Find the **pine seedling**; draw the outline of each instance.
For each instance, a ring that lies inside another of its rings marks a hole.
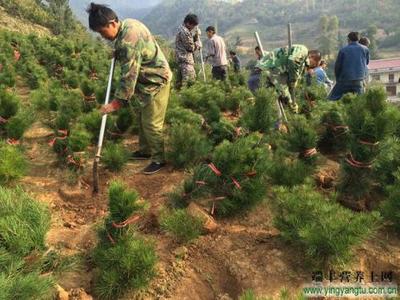
[[[316,160],[317,149],[318,135],[311,123],[302,116],[298,116],[291,121],[291,128],[290,132],[287,136],[289,150],[293,152],[298,153],[300,159],[301,159],[308,163],[314,163]]]
[[[340,187],[341,192],[359,199],[370,191],[373,177],[371,176],[373,163],[379,153],[379,144],[393,129],[393,125],[391,119],[393,111],[389,109],[386,100],[386,94],[382,87],[372,87],[365,95],[359,96],[357,100],[348,105],[347,112],[347,121],[350,131],[349,153],[342,164],[342,177]]]
[[[266,172],[269,159],[269,150],[262,142],[262,138],[255,134],[252,135],[238,139],[233,143],[225,141],[215,148],[212,156],[211,163],[207,165],[203,165],[195,170],[193,176],[184,183],[184,190],[180,201],[176,195],[172,197],[175,202],[183,204],[189,200],[195,199],[199,196],[209,195],[212,201],[216,214],[226,216],[242,212],[252,207],[266,196]],[[218,199],[218,201],[212,200],[213,199]]]
[[[244,107],[244,112],[242,117],[240,121],[240,124],[251,131],[258,131],[264,133],[270,133],[273,129],[277,119],[277,111],[276,102],[277,96],[276,92],[272,89],[261,89],[257,91],[255,97],[255,101],[254,105],[249,104]]]
[[[275,216],[275,225],[280,230],[282,238],[303,250],[305,255],[306,259],[316,266],[322,267],[334,263],[345,264],[352,256],[352,252],[353,248],[359,245],[365,240],[372,237],[380,224],[381,219],[379,213],[355,213],[350,210],[343,207],[332,199],[326,198],[321,194],[314,190],[313,186],[298,186],[291,189],[283,188],[278,188],[275,190],[277,202],[274,204]]]
[[[122,182],[114,181],[110,185],[108,193],[109,201],[109,207],[110,213],[106,220],[106,229],[111,236],[115,239],[117,239],[122,236],[126,232],[129,227],[128,225],[124,226],[119,226],[119,224],[123,224],[131,217],[135,214],[141,214],[144,208],[144,204],[139,202],[140,198],[138,193],[134,190],[129,190]]]
[[[102,157],[102,161],[107,169],[111,170],[109,171],[117,172],[121,171],[123,167],[127,162],[129,158],[129,152],[120,144],[111,143],[107,143],[103,151]]]
[[[86,149],[90,144],[93,137],[90,132],[89,132],[85,129],[83,125],[78,124],[72,128],[70,133],[68,137],[68,149],[72,151],[73,152],[81,152],[86,150]]]
[[[400,155],[399,157],[400,149],[400,139],[396,137],[387,137],[379,146],[379,153],[376,158],[373,165],[373,172],[377,182],[383,187],[394,184],[396,179],[396,172],[400,167]]]
[[[211,131],[210,136],[211,139],[214,143],[216,145],[220,144],[222,141],[227,140],[232,142],[236,136],[236,127],[230,122],[224,119],[222,119],[218,122],[211,123],[210,127]]]
[[[114,246],[104,245],[100,245],[95,249],[93,257],[98,270],[98,274],[95,280],[94,292],[101,299],[114,299],[122,297],[125,293],[131,290],[138,290],[146,287],[150,281],[156,274],[155,267],[157,258],[153,244],[148,242],[137,236],[123,235]]]
[[[20,110],[17,114],[8,121],[6,125],[6,129],[7,137],[13,139],[18,140],[22,138],[24,134],[24,133],[34,121],[35,120],[35,116],[34,112],[30,109],[29,108],[25,108],[25,109]]]
[[[167,158],[175,167],[180,168],[192,166],[204,159],[210,152],[212,148],[205,134],[202,133],[200,128],[192,125],[193,124],[180,124],[178,123],[170,127],[167,142]]]
[[[201,235],[203,228],[203,221],[199,218],[191,215],[184,209],[174,209],[172,210],[167,210],[162,213],[160,223],[162,229],[172,234],[176,238],[178,242],[183,243],[188,243],[197,238]]]
[[[0,248],[3,248],[14,255],[24,257],[34,250],[43,250],[45,246],[45,236],[50,226],[49,212],[42,204],[34,200],[20,188],[14,189],[10,189],[0,186]]]
[[[23,177],[27,170],[27,162],[21,150],[13,146],[7,144],[3,142],[0,142],[0,184],[3,185],[19,179]]]
[[[201,115],[194,112],[190,109],[188,109],[178,106],[174,107],[169,107],[166,114],[166,123],[170,125],[181,124],[191,124],[195,126],[201,127],[204,121],[203,117]]]
[[[311,165],[304,161],[294,157],[288,153],[284,151],[276,151],[273,156],[267,168],[268,177],[272,184],[282,186],[291,187],[302,184],[309,178],[312,173],[314,169]]]
[[[349,129],[345,122],[342,111],[339,106],[335,106],[328,111],[323,114],[321,120],[321,124],[325,129],[323,133],[319,142],[319,146],[331,151],[334,152],[346,150],[349,140]]]
[[[19,107],[19,99],[15,94],[11,93],[4,89],[0,88],[0,117],[5,118],[3,119],[8,119],[16,115],[18,111]]]
[[[393,175],[395,179],[392,185],[386,187],[386,193],[390,196],[382,203],[381,210],[383,217],[390,222],[390,225],[398,232],[400,232],[400,203],[399,199],[400,195],[400,172],[398,169]]]

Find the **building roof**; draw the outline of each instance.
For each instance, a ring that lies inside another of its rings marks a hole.
[[[400,58],[393,58],[389,59],[373,60],[370,61],[368,66],[369,70],[388,69],[400,68]]]

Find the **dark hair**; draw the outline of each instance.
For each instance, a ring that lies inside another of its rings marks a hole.
[[[230,55],[236,55],[236,52],[231,50],[230,52],[229,50]]]
[[[359,32],[350,32],[348,35],[348,39],[353,42],[355,42],[359,41],[360,37],[360,36]]]
[[[255,51],[261,51],[261,48],[258,46],[256,46],[255,49]]]
[[[89,26],[91,30],[96,31],[97,31],[102,28],[107,26],[111,21],[115,21],[117,22],[119,21],[118,17],[114,11],[108,7],[107,6],[93,3],[91,3],[87,9],[86,11],[89,15]]]
[[[206,32],[211,32],[216,33],[216,30],[214,26],[209,26],[206,28]]]
[[[325,64],[327,65],[327,61],[325,60],[321,60],[319,65],[321,66]]]
[[[370,43],[371,43],[369,39],[366,37],[362,37],[361,39],[360,37],[359,43],[367,47],[369,47]]]
[[[313,57],[314,58],[319,61],[321,60],[322,56],[321,52],[318,50],[310,50],[308,53],[308,55]]]
[[[199,20],[197,15],[193,14],[189,14],[185,17],[184,22],[184,24],[189,24],[195,26],[197,26],[199,24]]]

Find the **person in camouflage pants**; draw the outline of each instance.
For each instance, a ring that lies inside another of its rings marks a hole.
[[[129,106],[130,101],[134,99],[138,102],[139,110],[138,114],[139,124],[139,151],[133,152],[132,159],[142,160],[152,158],[152,162],[144,169],[144,173],[149,175],[157,172],[165,166],[163,126],[169,98],[172,75],[168,62],[157,42],[145,25],[136,20],[130,19],[119,21],[115,12],[105,6],[92,3],[88,9],[89,17],[89,25],[91,29],[101,34],[104,39],[114,41],[115,57],[121,66],[121,78],[114,95],[114,100],[101,108],[103,114],[111,113],[125,106]]]
[[[195,51],[201,49],[201,44],[197,28],[199,21],[197,16],[193,14],[190,14],[185,17],[183,24],[179,27],[176,35],[175,48],[175,55],[178,66],[177,87],[180,88],[185,85],[191,82],[195,81],[196,77],[195,69],[194,54]],[[193,34],[193,30],[195,33]]]
[[[287,101],[294,112],[298,112],[298,107],[295,101],[294,94],[295,89],[304,72],[306,65],[310,64],[308,58],[309,52],[306,46],[302,45],[293,45],[290,50],[286,47],[282,48],[278,48],[271,52],[266,52],[261,60],[257,63],[256,67],[262,70],[267,79],[267,86],[274,87],[282,99]]]

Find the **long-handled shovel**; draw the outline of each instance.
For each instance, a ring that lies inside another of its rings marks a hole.
[[[93,193],[96,194],[99,192],[99,184],[98,165],[101,157],[101,153],[104,139],[104,135],[106,126],[107,118],[107,114],[103,115],[102,120],[99,137],[98,141],[97,150],[93,165]],[[111,91],[113,75],[114,74],[115,62],[115,58],[113,58],[111,62],[111,65],[109,77],[107,89],[105,101],[105,106],[109,103]]]
[[[202,49],[199,50],[200,54],[201,66],[203,75],[203,79],[205,83],[207,81],[206,78],[205,65],[203,56]]]

